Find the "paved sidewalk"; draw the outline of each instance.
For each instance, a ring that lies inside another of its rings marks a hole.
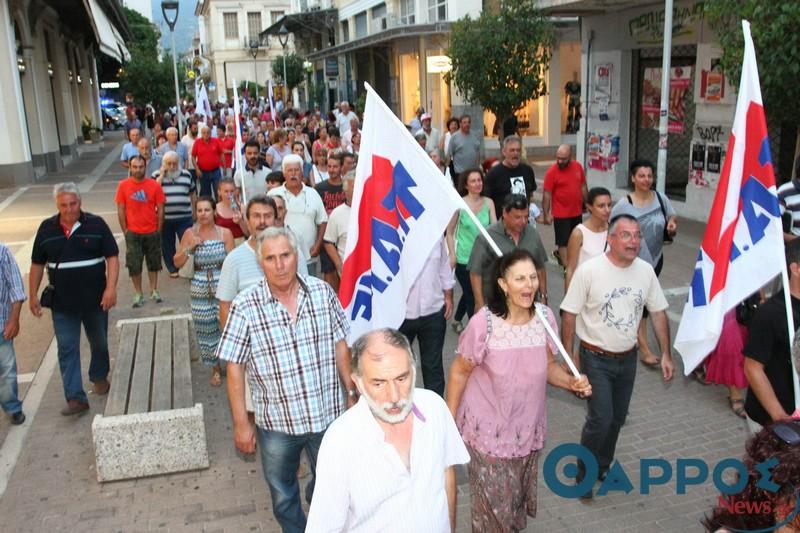
[[[64,402],[60,377],[56,370],[45,384],[45,391],[0,504],[3,531],[226,531],[278,531],[258,460],[246,463],[235,453],[225,390],[208,386],[209,371],[196,361],[192,366],[195,401],[204,403],[211,469],[100,485],[96,480],[91,434],[92,417],[104,409],[105,399],[90,395],[91,413],[78,419],[66,419],[57,414]],[[718,497],[710,481],[677,496],[674,482],[654,488],[649,496],[639,496],[639,458],[665,458],[674,466],[677,458],[699,457],[713,465],[725,457],[741,457],[746,433],[745,425],[729,411],[723,388],[702,385],[682,377],[679,360],[679,373],[671,383],[663,384],[658,373],[640,366],[630,415],[620,437],[617,457],[634,485],[634,492],[598,497],[588,504],[555,496],[545,485],[540,472],[538,518],[529,521],[527,531],[545,532],[558,531],[701,531],[699,521]],[[666,265],[661,281],[670,292],[671,311],[679,317],[703,229],[703,225],[682,220],[677,242],[666,250]],[[189,312],[188,282],[161,276],[160,287],[166,303],[159,305],[149,303],[139,310],[130,309],[131,283],[123,268],[119,281],[118,304],[110,316],[110,344],[113,364],[118,338],[115,321],[125,318]],[[585,411],[583,403],[564,391],[548,389],[549,434],[540,461],[540,471],[548,451],[558,444],[578,441]],[[124,172],[115,162],[84,197],[84,207],[91,212],[113,213],[113,191]],[[17,350],[41,361],[53,335],[49,316],[37,322],[30,317],[23,319],[23,329],[31,338],[19,339]],[[101,152],[74,162],[65,172],[47,182],[61,181],[65,175],[79,181],[92,173],[111,150],[119,150],[119,138],[109,134]],[[458,531],[469,532],[469,493],[463,470],[459,476]],[[20,241],[31,237],[37,222],[15,230],[29,233],[13,237],[3,221],[23,208],[15,204],[0,213],[0,238]],[[554,310],[563,297],[563,280],[557,267],[549,265],[549,292]],[[40,188],[27,209],[49,203],[42,213],[53,213],[52,200],[45,199],[46,188]],[[448,327],[445,350],[445,369],[452,361],[457,337]],[[548,249],[553,247],[552,228],[539,227]],[[5,433],[19,430],[0,420],[0,440]],[[114,214],[104,214],[114,232],[120,231]],[[83,341],[83,375],[88,367],[88,346]],[[0,200],[9,197],[15,191],[0,191]],[[20,197],[21,202],[36,191],[32,189]]]

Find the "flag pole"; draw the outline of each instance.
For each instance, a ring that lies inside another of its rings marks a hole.
[[[786,313],[787,318],[788,336],[790,359],[792,369],[793,389],[795,401],[795,411],[794,416],[800,417],[800,380],[798,377],[798,371],[793,352],[792,354],[794,343],[796,329],[795,328],[789,283],[787,267],[784,260],[781,275],[782,280]]]
[[[242,143],[240,121],[240,106],[235,78],[233,82],[235,126],[236,133],[235,152],[233,160],[236,166],[236,171],[241,173],[241,180],[242,185],[241,189],[242,193],[242,200],[245,205],[247,204],[246,188],[244,185],[244,168],[242,160]]]

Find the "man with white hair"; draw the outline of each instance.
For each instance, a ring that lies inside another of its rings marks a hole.
[[[178,165],[181,170],[188,168],[189,153],[185,144],[179,141],[179,134],[177,128],[173,127],[168,127],[165,134],[167,139],[167,142],[161,145],[157,151],[159,155],[163,156],[168,152],[174,152],[179,156]]]
[[[120,163],[123,168],[128,169],[129,167],[129,159],[139,154],[138,143],[141,137],[141,133],[139,128],[131,128],[128,134],[129,142],[124,145],[120,156]]]
[[[166,199],[164,206],[164,218],[161,243],[163,259],[171,278],[178,278],[178,269],[174,264],[173,260],[176,250],[176,238],[179,242],[185,231],[191,227],[193,223],[192,217],[196,196],[195,184],[187,170],[182,170],[179,165],[180,157],[177,152],[169,151],[163,155],[161,168],[151,176],[161,185]]]
[[[316,278],[297,275],[297,240],[286,228],[271,227],[264,230],[255,241],[264,277],[254,286],[234,298],[217,351],[219,358],[228,362],[227,389],[232,413],[235,445],[242,453],[254,453],[258,442],[263,473],[270,490],[274,514],[283,531],[305,532],[306,518],[302,510],[297,472],[302,451],[306,450],[311,464],[312,480],[306,488],[306,500],[310,503],[313,492],[316,460],[325,429],[348,407],[355,403],[356,391],[352,382],[349,351],[346,340],[349,333],[349,323],[337,296],[330,286]],[[248,419],[245,401],[245,367],[249,370],[256,426]]]
[[[469,454],[444,401],[433,392],[414,388],[416,368],[412,350],[405,336],[395,329],[385,328],[362,335],[352,346],[352,378],[361,396],[357,404],[331,424],[322,441],[317,462],[317,476],[306,531],[312,533],[327,531],[371,532],[378,531],[451,531],[455,529],[456,506],[456,480],[454,465],[469,463]]]
[[[355,117],[350,120],[349,125],[349,129],[343,133],[341,139],[342,147],[345,151],[353,153],[352,138],[356,133],[360,134],[362,133],[359,127],[360,123],[359,118]]]
[[[427,141],[426,146],[430,148],[437,148],[440,144],[441,136],[439,130],[432,127],[432,116],[428,113],[424,113],[421,117],[421,131],[424,132]]]
[[[340,109],[340,113],[336,117],[336,123],[337,127],[340,132],[344,132],[348,130],[350,126],[350,121],[354,118],[358,118],[356,114],[352,111],[351,111],[349,103],[346,101],[342,101]]]
[[[292,230],[297,237],[302,250],[309,259],[308,268],[311,275],[315,275],[319,272],[318,259],[327,223],[327,214],[321,198],[315,189],[304,184],[302,173],[303,159],[295,154],[291,154],[284,157],[282,163],[282,169],[285,180],[284,184],[269,191],[269,196],[280,196],[285,200],[286,210],[284,225]]]

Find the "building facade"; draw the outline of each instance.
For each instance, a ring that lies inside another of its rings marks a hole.
[[[291,0],[253,0],[246,2],[235,0],[198,0],[195,12],[199,24],[200,52],[210,63],[210,75],[214,90],[209,90],[209,96],[214,102],[221,96],[229,97],[232,93],[234,79],[239,86],[244,82],[255,82],[264,87],[267,81],[272,79],[272,70],[274,62],[281,61],[284,50],[277,38],[262,39],[260,35],[263,30],[285,16],[293,6]],[[290,53],[294,50],[291,38],[285,53]]]
[[[0,40],[0,100],[2,104],[0,115],[0,129],[7,134],[6,144],[0,152],[0,185],[8,186],[30,183],[50,171],[56,171],[77,154],[77,145],[83,141],[81,126],[84,121],[102,129],[97,61],[101,54],[110,57],[118,64],[131,58],[125,46],[125,38],[130,38],[127,22],[116,0],[0,0],[0,31],[4,38]]]

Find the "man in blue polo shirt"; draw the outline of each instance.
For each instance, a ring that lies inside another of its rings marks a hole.
[[[132,128],[129,133],[129,142],[124,145],[120,157],[120,163],[122,167],[128,169],[129,167],[129,158],[140,155],[138,146],[138,142],[141,137],[140,129],[136,128]]]
[[[80,329],[83,324],[91,350],[89,378],[94,384],[94,392],[100,396],[108,392],[109,353],[107,344],[108,310],[116,304],[116,286],[119,272],[118,247],[109,227],[101,217],[81,211],[80,189],[73,182],[56,184],[54,193],[58,214],[43,221],[40,225],[34,240],[29,277],[29,307],[36,317],[42,317],[42,307],[39,297],[39,288],[47,265],[49,285],[54,286],[54,295],[50,306],[58,349],[59,363],[67,406],[60,413],[65,416],[83,414],[89,409],[88,399],[82,383],[80,356]]]

